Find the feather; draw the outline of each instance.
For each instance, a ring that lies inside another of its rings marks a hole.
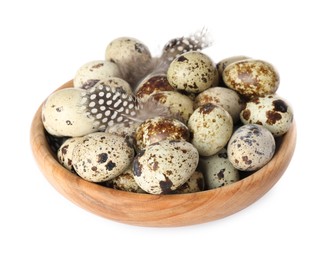
[[[96,125],[100,131],[104,131],[109,126],[117,124],[126,124],[141,123],[147,119],[159,116],[170,116],[171,114],[168,108],[158,103],[153,99],[149,99],[145,102],[141,102],[132,95],[128,94],[120,87],[113,88],[103,85],[97,85],[84,92],[83,93],[81,105],[86,112],[87,116],[94,119]]]
[[[153,97],[144,102],[140,101],[133,95],[127,93],[120,87],[112,87],[95,83],[97,82],[93,80],[83,87],[84,90],[81,104],[89,117],[94,118],[95,124],[99,131],[103,131],[108,127],[117,124],[136,124],[157,116],[176,117],[176,115],[172,115],[169,109],[158,102]],[[160,57],[153,58],[149,61],[142,62],[133,57],[131,62],[126,62],[126,66],[118,65],[123,78],[130,83],[132,88],[135,89],[139,82],[143,79],[152,75],[161,73],[165,74],[171,62],[180,55],[189,51],[198,51],[210,46],[212,42],[206,28],[205,28],[186,37],[175,38],[167,42],[163,48]]]
[[[155,74],[166,73],[167,70],[171,62],[180,55],[186,52],[191,51],[199,51],[212,45],[212,41],[207,29],[204,28],[186,36],[180,37],[169,40],[164,46],[161,53],[160,57],[155,57],[147,61],[143,62],[137,58],[139,57],[133,56],[131,61],[126,63],[125,65],[117,64],[123,79],[130,83],[134,91],[141,81],[141,80],[151,74]]]

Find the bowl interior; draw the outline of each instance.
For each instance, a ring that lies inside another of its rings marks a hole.
[[[283,174],[292,158],[296,142],[296,128],[295,121],[287,133],[282,137],[277,139],[277,150],[272,160],[261,169],[235,183],[220,188],[194,193],[186,194],[162,195],[140,194],[116,190],[86,181],[61,166],[57,161],[47,142],[41,118],[41,104],[34,117],[31,126],[30,135],[31,147],[38,166],[52,186],[64,196],[79,206],[98,215],[112,220],[134,225],[164,227],[182,226],[202,223],[222,218],[235,213],[245,208],[257,200],[273,187]],[[59,88],[72,87],[72,81],[69,81]]]

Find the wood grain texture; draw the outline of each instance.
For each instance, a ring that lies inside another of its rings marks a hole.
[[[77,205],[100,216],[116,221],[133,225],[161,227],[172,227],[198,224],[226,217],[245,208],[260,198],[275,185],[286,169],[292,157],[296,142],[296,126],[294,122],[288,133],[283,137],[273,158],[267,165],[253,174],[233,184],[224,187],[198,193],[175,195],[161,195],[139,194],[115,190],[86,181],[68,171],[58,163],[47,144],[41,119],[41,105],[33,118],[30,133],[30,140],[33,154],[40,169],[49,182],[64,196]],[[72,80],[64,84],[61,88],[72,87]]]

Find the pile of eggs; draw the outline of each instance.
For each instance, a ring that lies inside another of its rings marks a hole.
[[[163,58],[167,61],[152,57],[146,45],[134,38],[122,37],[114,40],[106,47],[105,60],[88,62],[78,69],[73,81],[73,87],[55,91],[44,102],[42,110],[42,120],[50,144],[55,150],[59,163],[73,173],[88,181],[94,182],[107,187],[131,192],[157,194],[191,193],[221,187],[236,182],[244,175],[252,174],[270,161],[276,151],[276,139],[288,132],[293,120],[293,112],[286,100],[276,94],[279,84],[279,75],[275,68],[268,62],[243,56],[230,57],[215,63],[209,56],[198,50],[185,50],[187,42],[183,42],[164,52]],[[144,120],[129,124],[122,124],[121,121],[107,105],[110,101],[120,111],[131,108],[121,97],[131,96],[141,104],[152,100],[155,105],[167,108],[168,114],[153,114]],[[90,94],[88,104],[86,98],[86,93],[99,88],[108,90]],[[163,68],[158,67],[162,62]]]

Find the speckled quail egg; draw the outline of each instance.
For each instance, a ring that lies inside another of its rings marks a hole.
[[[182,121],[186,123],[193,112],[194,110],[194,103],[192,99],[185,95],[174,91],[163,91],[151,95],[150,98],[158,103],[168,108],[173,116]]]
[[[236,90],[240,94],[248,98],[255,96],[262,96],[275,93],[277,91],[279,84],[279,74],[273,66],[267,62],[260,60],[249,59],[232,63],[225,68],[222,75],[224,83],[230,88]]]
[[[240,127],[234,132],[228,144],[227,149],[228,157],[233,166],[238,169],[242,171],[254,171],[259,169],[269,162],[272,158],[274,154],[275,150],[275,140],[273,136],[269,130],[260,125],[254,124],[248,124]]]
[[[137,80],[141,80],[144,75],[151,69],[150,66],[152,66],[152,59],[151,54],[147,46],[143,43],[137,39],[130,37],[121,37],[115,39],[108,44],[105,51],[105,60],[112,61],[118,65],[122,73],[123,78],[127,81],[132,85],[136,84]]]
[[[89,88],[89,86],[93,85],[99,80],[104,81],[112,79],[112,77],[120,77],[121,79],[121,74],[119,69],[118,67],[114,62],[102,60],[94,60],[96,61],[92,61],[88,62],[80,67],[77,71],[75,75],[73,80],[73,84],[75,88]]]
[[[86,113],[85,109],[81,105],[82,101],[82,97],[85,91],[86,90],[81,89],[71,88],[62,89],[52,93],[47,99],[44,104],[42,108],[42,121],[46,131],[52,135],[57,136],[62,136],[77,137],[85,135],[97,131],[98,127],[95,125],[94,120],[91,116]]]
[[[171,193],[187,181],[195,171],[198,164],[199,155],[195,147],[191,143],[184,141],[164,140],[147,146],[145,150],[140,151],[134,160],[133,167],[135,180],[142,189],[151,194],[164,194]]]
[[[170,140],[178,140],[189,141],[190,133],[188,127],[183,123],[178,120],[173,118],[161,117],[156,117],[149,119],[145,120],[142,124],[140,124],[136,130],[135,135],[136,147],[140,150],[144,149],[147,146],[153,143],[158,142],[165,139]]]
[[[243,107],[243,104],[241,99],[238,93],[232,89],[220,87],[214,87],[206,90],[200,93],[195,99],[194,104],[194,108],[196,108],[203,105],[203,104],[210,103],[221,106],[232,116],[233,121],[234,125],[239,119],[239,116],[241,111]]]
[[[196,51],[191,51],[180,55],[172,61],[167,71],[167,78],[170,84],[174,87],[179,90],[183,90],[189,93],[198,93],[210,87],[216,86],[218,82],[218,73],[214,63],[208,56],[200,52]]]
[[[124,80],[118,77],[110,77],[109,79],[105,80],[98,81],[94,86],[98,86],[102,85],[103,86],[107,86],[111,88],[120,88],[125,91],[124,92],[128,94],[132,94],[132,90],[130,84]]]
[[[122,122],[124,123],[120,123],[109,125],[105,130],[106,133],[115,134],[124,137],[129,144],[133,146],[134,146],[135,142],[135,132],[137,128],[140,124],[140,122],[135,122],[131,123],[127,122]]]
[[[267,96],[256,98],[246,103],[245,108],[241,112],[240,116],[241,120],[244,124],[258,124],[262,125],[268,129],[274,136],[280,136],[286,133],[289,129],[292,123],[293,119],[293,113],[292,109],[288,103],[282,98],[276,95],[267,95]]]
[[[222,77],[223,72],[227,66],[231,64],[232,63],[245,60],[250,59],[249,57],[245,56],[233,56],[224,59],[219,62],[218,62],[216,66],[220,77],[221,75]]]
[[[132,162],[134,155],[134,149],[130,146],[128,144],[124,138],[118,135],[99,132],[82,137],[82,140],[75,146],[73,153],[73,165],[76,173],[84,179],[93,182],[103,182],[114,178],[122,173]]]
[[[230,115],[225,109],[220,106],[215,105],[210,103],[207,103],[196,109],[189,119],[188,124],[189,129],[192,134],[192,144],[196,147],[198,151],[201,156],[209,156],[215,154],[224,148],[232,134],[233,130],[233,123],[232,119]]]
[[[175,90],[169,83],[165,74],[160,74],[158,75],[148,76],[148,78],[146,78],[139,83],[136,90],[136,97],[142,102],[143,102],[147,101],[150,96],[155,93],[163,91],[173,91]]]
[[[73,151],[76,146],[81,140],[83,138],[79,137],[74,137],[66,140],[60,147],[57,152],[57,156],[59,163],[67,169],[72,172],[75,172],[72,161],[73,153]]]
[[[221,151],[214,155],[207,157],[200,157],[199,164],[198,168],[203,172],[206,186],[207,189],[212,189],[228,185],[237,181],[240,179],[239,171],[234,167],[228,159],[227,151],[224,147]]]
[[[113,189],[125,191],[137,193],[146,193],[144,190],[139,187],[134,178],[133,170],[132,167],[132,163],[125,171],[116,177],[102,184],[106,185],[105,186],[113,188]]]
[[[181,194],[198,192],[203,191],[205,188],[205,182],[204,177],[202,172],[196,170],[191,176],[188,181],[187,181],[173,192],[176,194]]]

